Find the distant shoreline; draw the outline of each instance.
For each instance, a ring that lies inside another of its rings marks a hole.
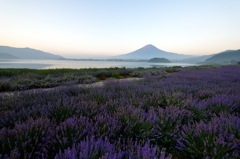
[[[165,67],[180,66],[184,67],[189,66],[195,66],[199,64],[185,63],[174,63],[176,62],[168,63],[159,63],[149,62],[146,60],[142,61],[124,60],[112,60],[92,59],[75,59],[55,60],[26,60],[20,59],[18,60],[0,60],[0,68],[24,68],[43,69],[64,68],[72,68],[76,69],[81,68],[105,68],[116,67],[123,68],[121,67],[130,68],[137,68],[141,67],[145,68],[158,67]]]

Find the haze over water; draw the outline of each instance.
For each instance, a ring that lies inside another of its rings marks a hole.
[[[47,69],[52,68],[50,69],[61,68],[99,68],[118,67],[133,68],[142,67],[146,68],[153,67],[159,67],[178,66],[183,66],[181,67],[196,65],[198,64],[178,63],[159,63],[139,62],[117,61],[83,61],[63,60],[0,60],[0,68],[22,68],[41,69]]]

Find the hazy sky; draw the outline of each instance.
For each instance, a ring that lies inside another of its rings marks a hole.
[[[0,0],[0,45],[19,47],[29,47],[53,53],[67,56],[88,54],[89,55],[114,55],[127,53],[148,44],[152,44],[161,49],[167,51],[194,55],[215,53],[229,49],[240,49],[240,0],[117,0],[18,0]]]

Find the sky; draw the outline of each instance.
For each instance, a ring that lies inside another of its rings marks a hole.
[[[203,55],[215,53],[230,49],[233,50],[240,49],[240,0],[117,0],[18,0],[0,0],[0,45],[4,46],[21,47],[28,47],[68,57],[97,56],[108,55],[112,56],[131,52],[148,44],[152,44],[160,49],[171,52],[193,55]]]

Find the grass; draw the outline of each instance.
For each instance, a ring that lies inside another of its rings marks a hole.
[[[147,69],[141,68],[131,69],[112,67],[114,68],[94,68],[72,69],[11,69],[13,68],[0,69],[0,92],[11,91],[15,91],[31,89],[38,88],[49,88],[58,86],[63,85],[86,84],[104,80],[108,78],[115,78],[119,79],[131,77],[142,77],[148,74],[152,75],[153,74],[159,75],[167,73],[163,70],[160,70],[156,68]],[[173,71],[176,71],[175,67]]]
[[[85,72],[95,71],[104,70],[116,70],[125,69],[123,68],[119,68],[115,67],[117,68],[91,68],[73,69],[41,69],[37,69],[17,68],[0,68],[0,77],[7,76],[7,77],[11,77],[19,75],[23,75],[31,73],[31,74],[44,75],[59,74],[68,73]]]

